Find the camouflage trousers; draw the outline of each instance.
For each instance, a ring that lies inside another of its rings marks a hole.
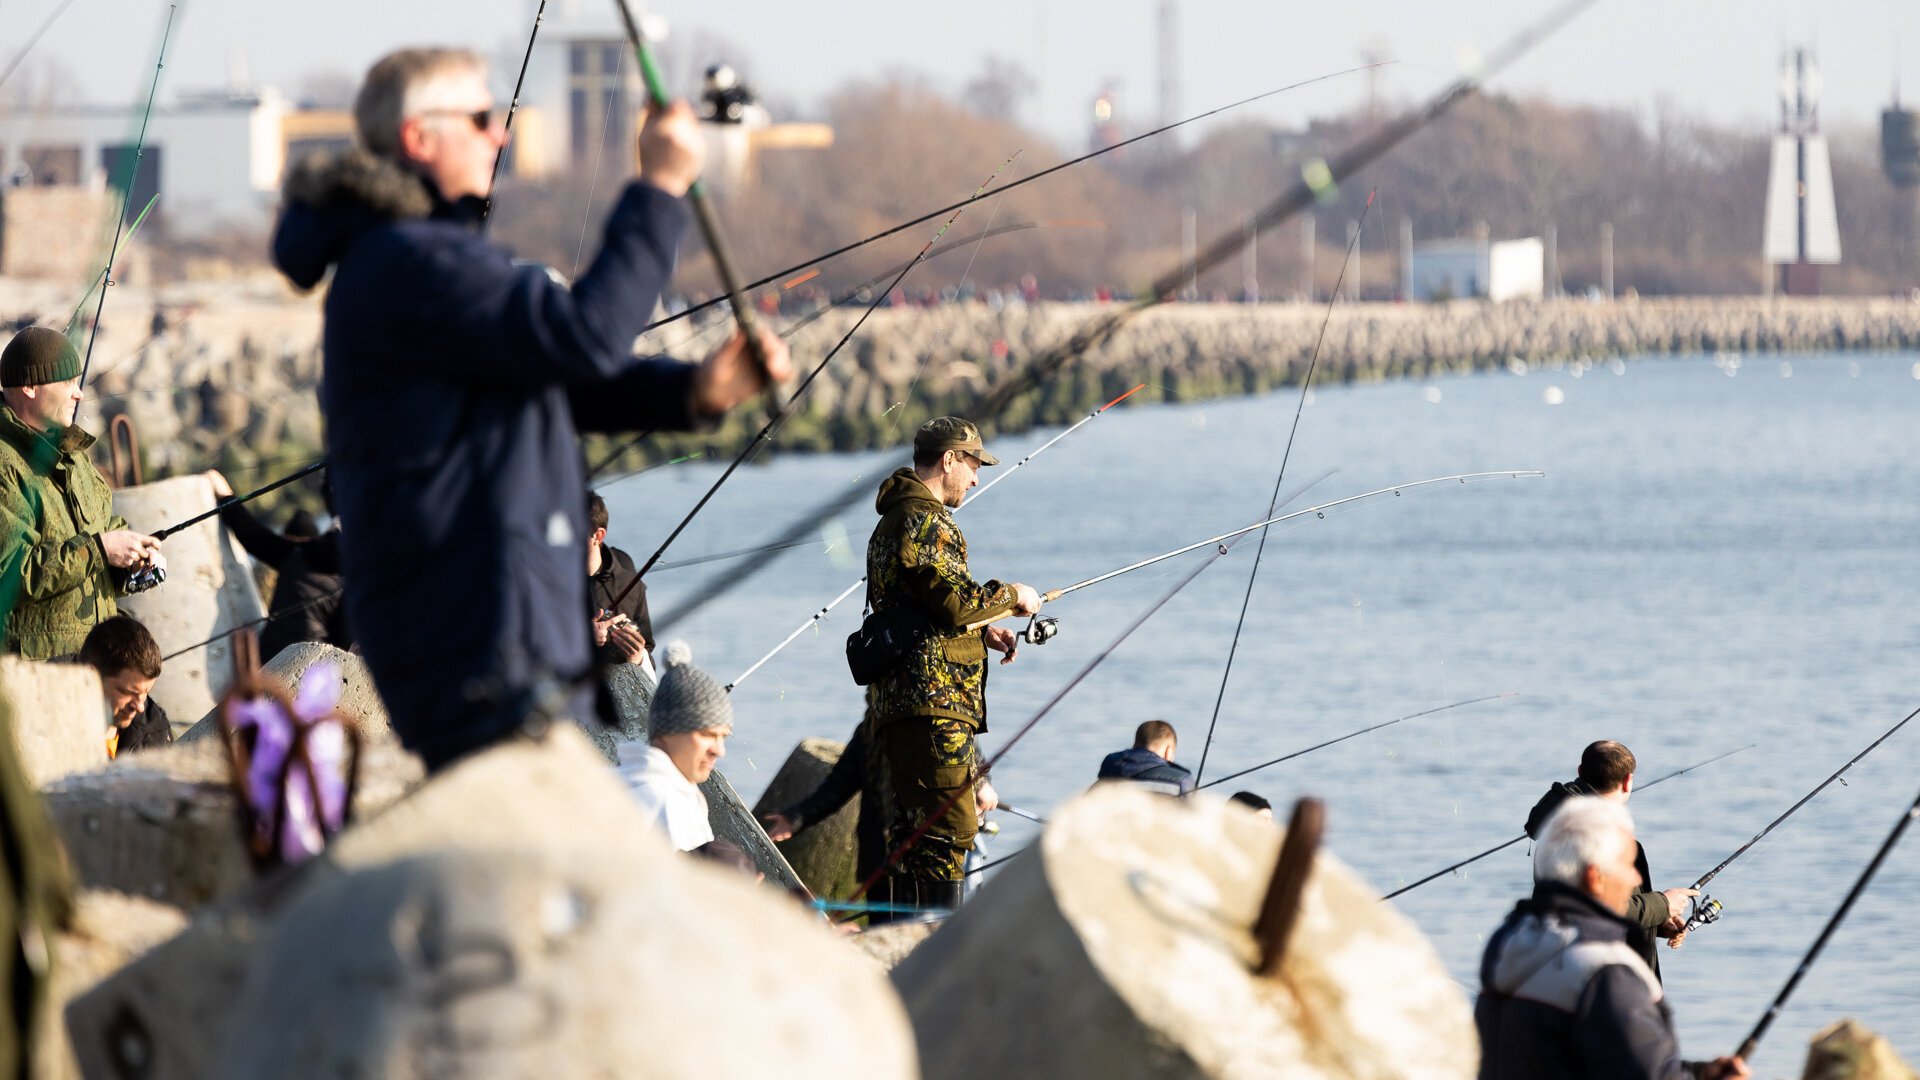
[[[880,805],[885,808],[886,846],[889,855],[931,819],[934,824],[893,865],[886,876],[893,882],[963,882],[964,862],[977,834],[979,821],[970,787],[981,763],[972,724],[947,718],[902,718],[869,733],[868,777],[876,786]],[[954,804],[941,813],[941,809],[951,798]]]

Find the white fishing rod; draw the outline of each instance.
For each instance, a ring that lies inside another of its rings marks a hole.
[[[1502,470],[1457,474],[1387,487],[1324,503],[1260,521],[1236,530],[1183,546],[1045,593],[1040,596],[1042,603],[1050,603],[1074,592],[1205,547],[1213,546],[1284,522],[1311,514],[1323,519],[1327,510],[1389,493],[1398,496],[1404,491],[1437,484],[1450,483],[1460,484],[1502,478],[1542,478],[1545,472],[1537,470]],[[976,629],[1008,617],[1010,613],[970,624],[966,629]]]
[[[966,499],[956,511],[964,509],[1046,450],[1146,386],[1143,382],[1091,412],[1033,450]],[[809,629],[818,625],[832,610],[851,596],[865,584],[867,578],[862,576],[789,634],[771,650],[723,688],[729,692],[771,660],[781,651]]]

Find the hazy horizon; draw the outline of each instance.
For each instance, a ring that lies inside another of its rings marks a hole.
[[[988,0],[957,11],[843,2],[826,18],[820,8],[761,0],[734,0],[723,25],[710,7],[676,0],[652,8],[671,26],[674,47],[722,51],[761,92],[810,110],[845,82],[910,72],[954,93],[994,54],[1024,67],[1037,84],[1014,118],[1069,146],[1085,140],[1091,101],[1106,84],[1119,84],[1119,116],[1133,129],[1159,118],[1155,0],[1118,4],[1079,0]],[[1569,102],[1650,110],[1667,105],[1725,126],[1763,130],[1772,124],[1779,52],[1789,44],[1815,48],[1824,74],[1823,116],[1830,129],[1874,124],[1900,81],[1907,105],[1920,104],[1920,4],[1873,0],[1838,10],[1787,0],[1712,0],[1675,9],[1654,0],[1602,0],[1494,82],[1498,89]],[[1410,0],[1370,0],[1292,10],[1240,0],[1180,0],[1177,54],[1183,76],[1179,114],[1190,115],[1273,87],[1354,67],[1368,48],[1396,61],[1378,74],[1378,90],[1391,101],[1422,96],[1456,75],[1465,56],[1493,49],[1549,5],[1531,0],[1496,0],[1451,11]],[[533,21],[534,0],[414,0],[404,5],[349,0],[294,9],[234,0],[191,0],[180,7],[163,84],[163,94],[224,86],[235,71],[290,92],[318,74],[356,78],[376,56],[407,43],[464,44],[500,58],[495,80],[504,97]],[[15,78],[42,77],[55,64],[87,103],[110,104],[144,99],[166,5],[148,0],[75,0]],[[1369,79],[1355,73],[1266,101],[1242,114],[1287,126],[1363,103]],[[61,0],[5,0],[0,56],[9,61]],[[602,18],[612,5],[584,0],[549,0],[548,27],[574,10]]]

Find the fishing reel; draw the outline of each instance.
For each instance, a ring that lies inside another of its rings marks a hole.
[[[165,569],[159,566],[152,566],[137,570],[128,576],[123,589],[125,594],[130,595],[146,592],[164,583],[167,575]]]
[[[1697,927],[1717,922],[1722,915],[1723,907],[1719,900],[1703,895],[1694,899],[1692,911],[1682,928],[1681,934],[1689,933]]]
[[[1019,639],[1037,646],[1045,643],[1055,637],[1059,631],[1059,619],[1055,617],[1048,617],[1035,614],[1031,619],[1027,627],[1016,635]]]

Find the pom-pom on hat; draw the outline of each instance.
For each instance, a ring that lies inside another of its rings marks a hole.
[[[649,737],[677,734],[732,726],[733,713],[729,695],[716,679],[691,664],[691,649],[683,640],[668,644],[664,654],[665,667],[652,699],[648,721]]]

